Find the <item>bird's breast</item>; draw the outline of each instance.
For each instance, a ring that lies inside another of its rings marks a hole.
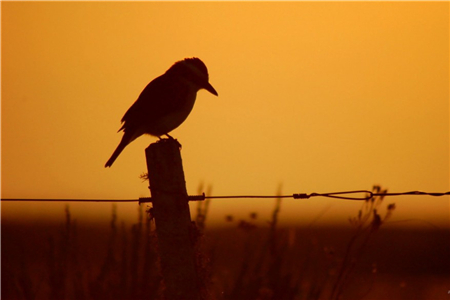
[[[160,136],[168,133],[175,129],[183,123],[189,115],[192,110],[196,100],[197,90],[191,89],[183,90],[181,89],[168,101],[172,102],[171,109],[162,114],[155,120],[147,131],[150,135]]]

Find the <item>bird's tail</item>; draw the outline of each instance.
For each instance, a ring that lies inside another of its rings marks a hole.
[[[105,169],[107,167],[111,167],[114,162],[123,150],[126,147],[127,143],[124,143],[123,139],[119,144],[115,150],[112,155],[106,163],[105,165]]]
[[[106,163],[105,165],[105,169],[107,167],[111,167],[114,162],[123,150],[129,143],[130,141],[127,139],[125,139],[125,134],[124,136],[119,144],[115,150],[112,155]]]

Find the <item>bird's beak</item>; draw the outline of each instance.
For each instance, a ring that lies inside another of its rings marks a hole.
[[[214,95],[218,96],[218,93],[217,92],[209,82],[206,82],[205,86],[204,87],[205,89]]]

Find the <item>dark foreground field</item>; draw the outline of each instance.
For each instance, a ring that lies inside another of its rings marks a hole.
[[[230,220],[225,228],[200,228],[205,225],[200,221],[198,240],[198,268],[203,284],[205,299],[372,299],[450,299],[450,240],[449,231],[432,228],[414,229],[398,229],[369,222],[364,226],[330,227],[278,228],[274,222],[263,222],[252,215],[246,220]],[[109,225],[79,224],[71,220],[68,212],[66,224],[39,224],[1,223],[1,299],[161,299],[161,289],[154,226],[144,215],[133,225],[125,225],[116,221],[114,214]]]

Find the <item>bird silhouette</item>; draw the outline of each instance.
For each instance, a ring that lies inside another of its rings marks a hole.
[[[144,134],[148,134],[160,138],[164,135],[172,139],[169,133],[183,123],[190,113],[194,105],[198,90],[204,89],[217,96],[219,95],[209,82],[208,71],[206,65],[197,57],[185,59],[177,62],[170,67],[164,74],[151,81],[143,90],[136,101],[128,110],[123,117],[121,121],[123,125],[118,132],[123,130],[124,134],[121,141],[108,161],[106,162],[105,167],[110,167],[127,145],[140,136]]]

